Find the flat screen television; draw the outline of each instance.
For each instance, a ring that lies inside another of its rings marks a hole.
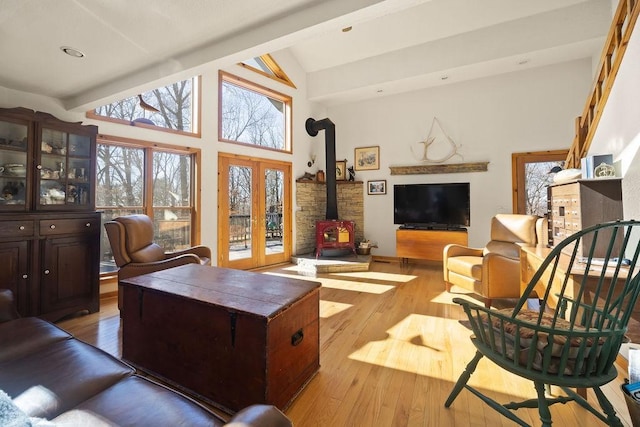
[[[431,183],[429,184],[416,184],[394,185],[394,224],[401,224],[406,228],[458,228],[470,225],[470,183]]]

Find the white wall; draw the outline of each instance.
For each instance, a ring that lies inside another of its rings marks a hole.
[[[213,263],[217,261],[217,152],[225,152],[291,162],[293,163],[293,180],[303,174],[312,149],[312,139],[305,131],[304,124],[306,117],[324,115],[323,109],[306,101],[306,76],[293,56],[287,50],[271,54],[298,88],[294,89],[233,64],[224,70],[293,97],[293,154],[280,153],[233,144],[218,142],[218,68],[213,68],[202,73],[202,113],[201,138],[192,137],[87,119],[84,114],[65,111],[59,102],[50,98],[0,87],[0,107],[6,108],[17,107],[24,107],[49,113],[63,120],[72,121],[81,121],[85,124],[94,124],[99,126],[99,134],[131,138],[147,141],[194,147],[202,150],[202,243],[211,247],[213,253]],[[293,195],[293,206],[295,206],[295,189]],[[295,224],[292,237],[295,239]],[[295,240],[292,247],[295,248]]]
[[[511,153],[569,148],[574,135],[574,120],[581,112],[591,84],[591,60],[585,59],[477,80],[329,108],[328,116],[336,125],[337,159],[347,158],[349,165],[353,164],[355,147],[380,146],[381,170],[356,172],[356,179],[364,181],[386,179],[388,188],[386,195],[365,195],[365,237],[379,243],[374,255],[395,256],[395,229],[393,222],[393,185],[402,183],[471,182],[471,226],[469,230],[469,243],[474,246],[482,246],[489,240],[489,219],[498,212],[512,212]],[[463,158],[453,158],[449,162],[466,162],[489,161],[488,172],[451,174],[390,176],[389,166],[421,164],[412,154],[410,147],[418,152],[421,146],[417,143],[426,139],[434,117],[437,117],[446,133],[460,146],[459,151]]]

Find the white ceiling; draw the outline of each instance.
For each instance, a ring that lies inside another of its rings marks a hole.
[[[308,75],[308,99],[329,105],[436,85],[444,84],[580,58],[598,58],[611,22],[611,0],[255,0],[0,0],[0,86],[40,94],[59,99],[67,109],[80,111],[199,73],[207,67],[220,68],[253,56],[289,48]],[[85,53],[85,59],[73,58],[61,53],[60,46],[71,46]],[[347,26],[354,27],[349,33],[340,30]]]

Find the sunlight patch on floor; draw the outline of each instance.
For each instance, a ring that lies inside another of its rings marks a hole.
[[[349,355],[350,359],[394,369],[430,376],[434,375],[434,369],[440,362],[449,357],[445,339],[438,339],[438,342],[428,342],[427,339],[433,339],[433,334],[424,334],[420,332],[422,327],[443,327],[446,322],[441,318],[416,314],[410,314],[386,331],[388,338],[369,342]]]
[[[479,301],[466,294],[460,293],[452,293],[443,291],[432,298],[430,301],[439,304],[458,305],[452,301],[455,298],[459,298],[463,299],[468,300],[477,304],[484,304]]]
[[[334,289],[368,293],[375,294],[382,294],[391,290],[395,289],[395,285],[386,285],[355,281],[333,279],[325,277],[315,277],[306,279],[322,283],[323,287]],[[300,278],[298,274],[289,274],[269,272],[263,273],[276,276]]]
[[[350,354],[348,358],[352,360],[416,374],[445,380],[452,381],[451,374],[457,378],[465,367],[460,362],[467,363],[473,357],[475,350],[470,340],[462,346],[455,349],[451,349],[451,341],[448,336],[462,333],[469,334],[468,330],[459,324],[457,320],[418,314],[413,313],[407,316],[386,331],[387,338],[371,341]],[[525,397],[531,394],[530,382],[514,377],[513,382],[497,381],[487,381],[487,377],[483,374],[486,363],[492,363],[487,360],[482,360],[475,375],[471,377],[469,384],[483,389],[511,395],[516,397]],[[442,334],[434,336],[433,329],[441,330]],[[522,396],[517,388],[522,387]],[[455,351],[455,362],[451,358]]]
[[[351,304],[339,303],[339,302],[323,300],[321,298],[319,308],[319,314],[320,318],[324,318],[325,319],[329,318],[334,315],[338,314],[345,311],[349,309],[354,306]]]
[[[366,272],[355,272],[333,273],[330,275],[338,275],[344,277],[348,277],[364,279],[372,280],[387,281],[391,281],[401,283],[405,283],[418,278],[414,275],[397,274],[369,271]]]
[[[326,278],[317,278],[316,280],[320,281],[323,287],[334,289],[375,294],[382,294],[395,289],[395,285],[390,285],[376,284],[364,282],[343,280],[337,280]]]

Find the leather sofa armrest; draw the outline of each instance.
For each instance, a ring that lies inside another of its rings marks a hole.
[[[209,247],[202,245],[197,245],[199,246],[194,246],[186,249],[170,252],[165,253],[165,258],[169,258],[178,256],[182,255],[193,254],[197,256],[202,259],[206,258],[207,259],[211,259],[211,251]]]
[[[10,289],[0,289],[0,323],[1,323],[16,319],[20,317],[17,311],[13,293]]]
[[[462,256],[483,256],[483,248],[472,248],[460,245],[454,244],[449,244],[444,247],[443,253],[443,259],[446,264],[446,259],[449,257]]]
[[[488,297],[516,298],[520,297],[520,260],[512,258],[496,253],[487,253],[483,258],[483,267],[482,278],[484,295]]]
[[[118,277],[120,280],[145,274],[167,269],[191,263],[200,264],[200,258],[193,254],[185,254],[165,260],[145,263],[138,263],[132,262],[121,268],[118,273]]]
[[[289,419],[279,410],[275,406],[269,405],[256,404],[243,409],[234,415],[225,426],[232,427],[248,427],[252,426],[269,427],[293,427],[293,422]]]

